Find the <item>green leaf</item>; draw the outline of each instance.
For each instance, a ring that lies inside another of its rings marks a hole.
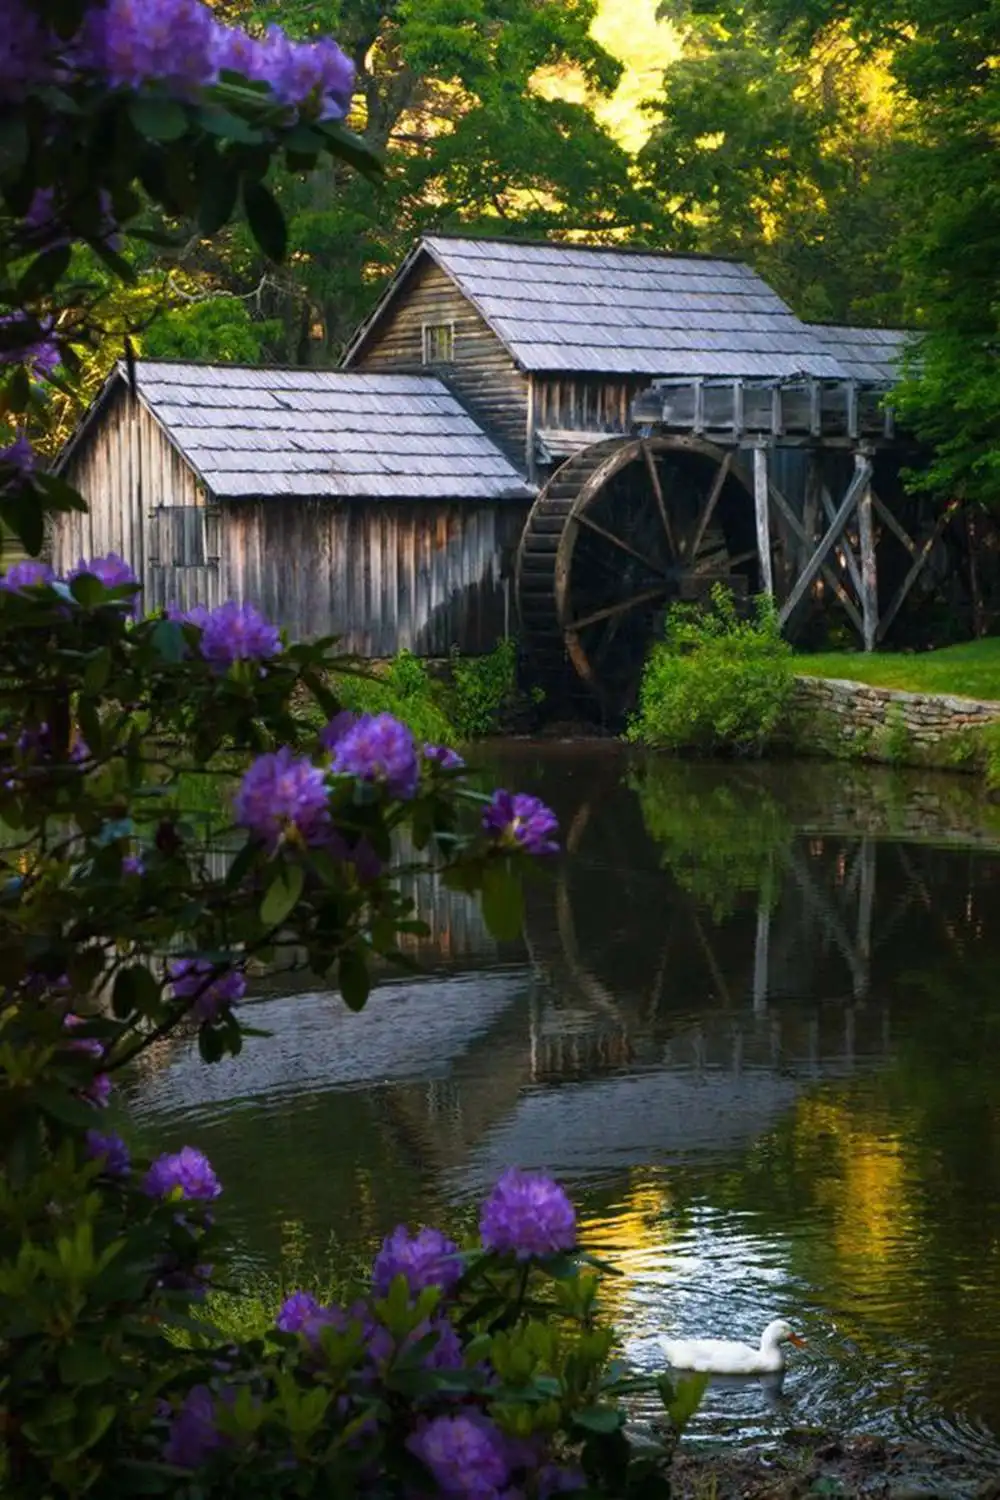
[[[15,295],[19,302],[27,302],[52,291],[69,267],[72,254],[71,246],[67,244],[53,247],[37,255],[31,262],[18,282]]]
[[[276,871],[261,902],[260,917],[263,924],[268,927],[275,927],[284,922],[294,909],[303,891],[305,876],[304,868],[295,864],[281,864]]]
[[[328,121],[317,125],[315,129],[324,136],[327,150],[370,178],[381,176],[385,170],[383,160],[365,140],[336,121]]]
[[[228,223],[235,210],[239,189],[239,171],[227,157],[213,151],[199,174],[199,199],[198,218],[199,226],[206,235],[213,235]]]
[[[88,662],[83,675],[83,690],[92,696],[101,693],[107,683],[111,669],[111,654],[109,648],[105,647],[95,652]]]
[[[105,600],[106,590],[104,585],[94,574],[82,573],[73,578],[69,586],[73,598],[85,608],[93,608],[101,604]]]
[[[98,1384],[113,1374],[114,1366],[99,1346],[87,1343],[74,1343],[64,1348],[59,1357],[59,1377],[67,1386],[76,1387]]]
[[[287,251],[287,229],[281,208],[269,190],[260,181],[244,178],[242,188],[243,202],[249,226],[255,240],[263,252],[276,262],[283,262]]]
[[[134,1015],[149,1017],[157,1015],[162,1007],[162,987],[151,972],[143,965],[134,965],[119,971],[115,979],[112,994],[112,1011],[118,1019],[127,1019]]]
[[[617,1432],[624,1425],[624,1414],[616,1408],[595,1406],[573,1413],[574,1424],[587,1430],[604,1435]]]
[[[483,915],[490,933],[498,941],[512,941],[518,938],[522,932],[524,916],[523,892],[520,878],[506,863],[492,862],[485,867],[483,875],[482,902]]]
[[[153,628],[150,638],[154,650],[162,661],[175,665],[183,660],[186,654],[186,646],[182,624],[171,620],[161,620]]]
[[[187,134],[189,127],[188,115],[183,106],[174,99],[146,95],[133,98],[129,103],[128,112],[132,122],[138,132],[147,139],[162,142],[177,141]]]
[[[261,131],[253,127],[238,114],[217,105],[203,106],[198,112],[198,122],[207,134],[242,144],[253,145],[260,145],[266,139]]]
[[[352,1011],[359,1012],[364,1008],[370,992],[371,982],[367,962],[360,949],[350,948],[342,954],[338,967],[338,987],[345,1002]]]
[[[699,1409],[703,1397],[709,1383],[708,1374],[698,1373],[683,1376],[677,1380],[673,1387],[670,1400],[664,1402],[670,1421],[677,1432],[682,1432]]]
[[[30,147],[30,143],[26,120],[23,111],[10,111],[0,122],[0,177],[10,177],[20,170],[27,158]]]

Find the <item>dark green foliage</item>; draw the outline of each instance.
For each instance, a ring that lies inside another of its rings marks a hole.
[[[451,716],[461,740],[470,740],[496,734],[505,728],[508,717],[516,711],[519,703],[518,684],[518,658],[516,641],[509,638],[499,642],[493,652],[481,657],[467,657],[453,656],[451,666],[452,688],[449,698]]]
[[[751,619],[739,619],[730,593],[721,585],[715,586],[710,609],[677,604],[668,616],[664,641],[654,645],[643,674],[638,710],[628,729],[628,738],[656,749],[761,754],[780,727],[793,685],[793,660],[791,649],[781,636],[773,603],[767,596],[759,596]]]

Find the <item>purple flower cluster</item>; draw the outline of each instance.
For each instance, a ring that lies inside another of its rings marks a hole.
[[[151,1197],[167,1199],[175,1194],[186,1200],[210,1201],[220,1196],[222,1189],[214,1170],[205,1155],[193,1147],[186,1146],[176,1153],[164,1153],[152,1163],[143,1183],[144,1191]]]
[[[47,250],[71,244],[72,238],[65,225],[66,213],[61,206],[54,188],[38,188],[20,225],[24,236],[33,248]],[[99,200],[103,217],[97,235],[112,251],[121,251],[123,240],[113,215],[111,197],[105,189],[99,189]]]
[[[362,781],[383,786],[391,797],[401,800],[410,800],[416,795],[419,778],[419,765],[415,741],[411,732],[404,724],[388,713],[375,716],[363,716],[336,741],[333,750],[332,768],[336,773],[352,776]]]
[[[80,559],[67,576],[67,581],[83,575],[94,576],[107,589],[111,589],[139,583],[130,565],[122,558],[113,552],[107,555],[88,560]]]
[[[294,839],[312,846],[324,843],[330,836],[328,789],[324,773],[306,757],[296,756],[288,746],[278,751],[258,757],[244,775],[234,800],[234,813],[237,823],[275,847],[284,839]]]
[[[322,748],[328,751],[332,752],[349,731],[359,723],[359,715],[349,710],[342,710],[332,718],[320,732],[319,740]]]
[[[54,579],[52,569],[46,564],[34,559],[26,559],[12,565],[0,579],[0,590],[15,591],[49,583]]]
[[[539,799],[530,795],[497,789],[483,813],[482,822],[483,830],[499,847],[532,855],[551,855],[559,852],[559,844],[555,837],[559,825],[555,814]]]
[[[442,745],[426,744],[423,748],[424,760],[443,771],[455,771],[464,769],[466,761],[453,749]]]
[[[194,1000],[189,1013],[200,1022],[212,1022],[242,999],[246,990],[245,974],[240,969],[231,969],[218,974],[216,965],[207,960],[186,958],[171,961],[168,968],[169,976],[175,998]]]
[[[94,1074],[85,1087],[80,1090],[80,1097],[86,1102],[97,1108],[107,1108],[112,1090],[112,1081],[107,1073],[99,1072]],[[69,1050],[89,1057],[98,1062],[104,1059],[107,1049],[99,1039],[94,1037],[72,1037],[68,1044]],[[72,1033],[88,1023],[85,1019],[73,1013],[69,1013],[63,1017],[63,1026]]]
[[[0,52],[0,93],[6,100],[20,100],[27,92],[59,75],[70,82],[71,70],[98,74],[110,88],[135,90],[153,82],[182,98],[192,97],[227,73],[268,84],[276,99],[307,118],[342,118],[349,110],[355,79],[353,63],[332,40],[292,41],[275,25],[258,38],[221,23],[201,0],[111,0],[89,7],[81,32],[66,43],[55,36],[25,0],[8,0]]]
[[[140,877],[145,874],[145,866],[140,854],[129,854],[122,857],[121,870],[123,877]]]
[[[494,1423],[477,1412],[461,1412],[455,1415],[438,1416],[422,1424],[408,1440],[407,1446],[429,1471],[442,1494],[467,1500],[496,1500],[505,1487],[510,1476],[510,1464],[505,1439]]]
[[[120,1135],[113,1132],[104,1133],[94,1130],[89,1130],[86,1135],[87,1152],[90,1158],[100,1162],[103,1174],[109,1177],[122,1178],[129,1176],[131,1169],[131,1158],[128,1149]]]
[[[399,1225],[392,1234],[386,1237],[373,1265],[372,1284],[376,1296],[385,1297],[398,1274],[405,1277],[411,1292],[415,1294],[430,1286],[436,1286],[446,1291],[460,1279],[463,1269],[457,1245],[437,1229],[424,1227],[415,1235],[411,1235],[406,1225]]]
[[[573,1249],[576,1242],[576,1214],[572,1203],[562,1188],[547,1176],[510,1169],[500,1179],[482,1207],[480,1222],[481,1240],[486,1249],[526,1259],[532,1256],[544,1256]]]
[[[209,612],[200,612],[200,618],[192,610],[187,617],[190,622],[202,626],[200,649],[203,657],[218,668],[225,669],[237,660],[260,660],[272,657],[281,651],[280,631],[262,616],[252,604],[241,605],[230,601]]]
[[[215,1398],[208,1386],[200,1385],[191,1388],[172,1417],[163,1453],[164,1462],[181,1468],[194,1469],[203,1465],[207,1459],[226,1442],[219,1430],[215,1417]]]
[[[0,365],[15,364],[28,366],[34,374],[44,376],[51,375],[61,362],[62,356],[58,342],[52,336],[52,320],[48,319],[38,323],[42,333],[42,338],[28,337],[26,332],[20,336],[24,341],[11,345],[6,338],[0,348]],[[0,316],[0,328],[23,326],[27,321],[22,311]]]
[[[24,434],[16,438],[14,442],[0,450],[0,466],[13,469],[16,478],[22,479],[34,471],[36,464],[36,454]]]

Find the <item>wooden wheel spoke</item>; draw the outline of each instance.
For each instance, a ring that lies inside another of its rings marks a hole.
[[[733,450],[728,450],[716,472],[710,492],[696,524],[689,548],[682,544],[682,555],[694,560],[702,543],[704,536],[720,498],[733,462]]]
[[[675,542],[670,522],[655,456],[648,442],[643,441],[641,445],[645,461],[670,551],[673,557],[677,558],[679,554]]]
[[[633,597],[602,608],[572,621],[568,624],[567,629],[577,631],[589,625],[621,615],[628,611],[642,607],[647,604],[666,597],[669,591],[665,585],[655,589],[647,590]]]
[[[609,543],[640,562],[653,573],[663,577],[667,577],[667,571],[663,566],[639,551],[613,533],[607,530],[582,512],[574,515],[573,519],[577,525],[583,526]]]

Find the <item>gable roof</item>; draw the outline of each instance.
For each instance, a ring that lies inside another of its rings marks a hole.
[[[439,379],[427,376],[349,373],[335,370],[276,369],[138,360],[135,366],[137,395],[210,492],[218,499],[281,496],[358,499],[527,500],[536,493]],[[116,387],[128,382],[125,367],[119,365],[58,461],[63,466]]]
[[[900,377],[899,360],[905,345],[912,335],[904,331],[889,329],[814,325],[815,331],[841,363],[847,376],[856,380],[894,384]]]
[[[344,356],[345,367],[353,363],[417,265],[428,258],[450,277],[524,370],[534,372],[656,376],[789,377],[801,374],[837,379],[845,377],[841,364],[818,330],[801,322],[769,286],[745,264],[720,258],[564,244],[430,235],[419,241]]]

